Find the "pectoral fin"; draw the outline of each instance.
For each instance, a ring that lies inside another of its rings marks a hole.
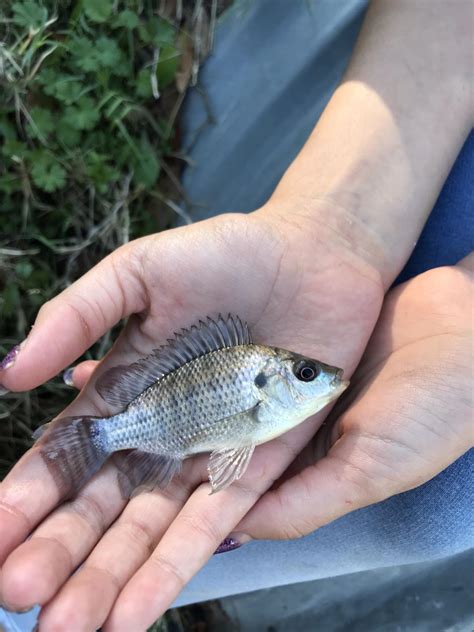
[[[208,466],[209,479],[211,484],[212,489],[211,494],[224,489],[231,485],[234,481],[240,479],[246,470],[255,447],[254,445],[250,445],[237,448],[227,449],[212,452],[210,458]]]

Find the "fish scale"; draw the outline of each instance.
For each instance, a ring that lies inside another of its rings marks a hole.
[[[245,346],[227,348],[207,354],[167,375],[140,395],[122,414],[112,419],[105,427],[108,445],[113,451],[130,448],[165,450],[182,458],[189,453],[204,451],[203,446],[216,441],[215,427],[218,422],[223,445],[228,441],[239,441],[243,429],[221,422],[225,418],[238,414],[255,406],[259,400],[259,390],[253,381],[261,366],[269,358],[265,348],[254,345]]]
[[[98,470],[111,454],[118,453],[119,484],[125,496],[138,487],[165,487],[179,470],[183,460],[201,452],[211,452],[208,468],[212,491],[224,489],[245,472],[255,447],[289,430],[336,398],[347,386],[348,382],[342,380],[342,370],[290,351],[253,343],[246,324],[237,317],[229,315],[227,319],[207,320],[179,333],[164,346],[131,365],[114,367],[97,379],[96,386],[103,399],[123,410],[108,418],[86,418],[62,419],[52,425],[41,438],[41,454],[63,494],[71,496]]]

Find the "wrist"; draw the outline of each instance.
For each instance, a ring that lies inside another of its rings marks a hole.
[[[283,177],[267,206],[271,211],[291,217],[293,223],[300,222],[308,238],[317,238],[324,229],[332,240],[351,250],[378,271],[386,290],[404,265],[412,251],[469,129],[467,122],[458,122],[442,140],[444,144],[440,153],[435,153],[427,140],[441,137],[435,128],[443,122],[433,113],[426,129],[412,130],[406,122],[394,119],[392,112],[376,92],[361,83],[349,82],[339,87],[307,143]]]
[[[271,198],[265,205],[251,214],[268,223],[272,231],[279,233],[285,239],[287,251],[302,262],[300,266],[320,273],[337,269],[349,269],[356,274],[359,279],[358,290],[362,291],[365,286],[372,294],[374,290],[382,296],[386,287],[385,277],[388,265],[380,237],[373,231],[371,226],[364,223],[348,209],[328,198],[307,200],[303,196],[291,198],[277,196]]]
[[[282,179],[267,208],[283,209],[283,213],[302,225],[307,239],[316,239],[325,230],[331,240],[342,243],[376,268],[382,276],[384,288],[389,286],[409,257],[453,163],[472,125],[472,108],[469,97],[470,77],[470,33],[466,23],[469,9],[465,5],[442,7],[432,10],[405,2],[395,9],[389,0],[381,0],[370,8],[354,55],[344,81],[335,92],[308,141]],[[443,57],[438,54],[441,41]]]

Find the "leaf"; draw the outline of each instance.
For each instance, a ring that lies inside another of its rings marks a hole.
[[[103,36],[98,38],[93,53],[99,65],[103,67],[113,67],[120,62],[121,56],[121,52],[115,40],[105,36]]]
[[[29,261],[25,260],[26,261],[19,261],[15,266],[15,271],[18,276],[19,277],[24,280],[28,278],[33,271],[33,265]]]
[[[151,68],[147,68],[139,71],[135,83],[135,90],[137,95],[146,99],[152,97],[151,74]]]
[[[92,40],[86,37],[76,37],[72,43],[71,47],[71,51],[75,59],[76,65],[82,70],[86,72],[93,72],[99,69],[99,64],[94,52],[94,46]]]
[[[17,2],[12,5],[13,13],[13,22],[17,25],[25,28],[29,30],[39,30],[47,22],[48,16],[47,9],[32,0],[27,0],[23,2]]]
[[[34,161],[31,169],[31,173],[33,181],[40,189],[50,193],[64,187],[66,183],[66,172],[63,167],[56,162],[53,157],[44,151],[39,150],[33,154]]]
[[[146,136],[143,136],[138,144],[139,150],[139,156],[134,156],[133,160],[134,168],[134,179],[135,183],[143,186],[146,188],[150,188],[157,182],[160,171],[160,164],[157,155],[157,149],[153,147]]]
[[[59,121],[56,127],[55,131],[57,140],[68,147],[73,147],[78,145],[81,139],[81,131],[74,127],[70,125],[69,121],[63,116]]]
[[[52,113],[48,110],[40,107],[35,107],[29,112],[33,123],[29,122],[27,126],[28,133],[34,138],[41,136],[46,137],[54,130],[55,124]]]
[[[159,17],[153,16],[144,24],[139,26],[139,35],[143,42],[147,44],[152,44],[155,46],[159,47],[166,44],[170,44],[175,41],[176,33],[176,28],[170,23]]]
[[[109,183],[116,181],[120,174],[107,163],[107,156],[98,153],[93,151],[87,155],[85,173],[88,178],[90,178],[101,193],[106,193]]]
[[[157,65],[157,72],[158,84],[160,88],[164,88],[174,81],[180,62],[181,56],[179,51],[173,46],[167,45],[162,47],[160,54],[159,61]]]
[[[113,5],[111,0],[82,0],[83,8],[87,17],[92,21],[98,23],[102,23],[106,21],[110,16],[112,12]]]
[[[136,13],[130,10],[122,10],[118,15],[112,24],[112,28],[119,28],[123,27],[130,30],[137,28],[139,26],[140,22],[139,18]]]
[[[156,73],[159,89],[164,88],[173,82],[176,76],[176,73],[180,63],[180,52],[174,46],[166,45],[160,51],[160,57],[156,69]],[[135,90],[137,95],[143,98],[147,99],[152,97],[152,89],[151,82],[152,68],[149,66],[139,71],[135,83]]]
[[[29,156],[30,152],[27,145],[24,143],[20,142],[15,139],[7,140],[3,143],[1,151],[4,156],[11,159],[18,159],[23,160]]]
[[[42,85],[45,86],[45,91],[49,86],[54,84],[57,80],[59,75],[53,68],[49,67],[43,67],[40,71],[36,76],[36,80]],[[45,93],[49,94],[48,92]]]
[[[69,105],[77,101],[83,93],[87,90],[85,86],[73,76],[65,75],[60,75],[55,81],[50,83],[44,87],[45,94],[55,97],[56,99]]]
[[[101,116],[98,111],[96,102],[88,97],[81,97],[77,102],[77,104],[66,107],[64,115],[62,119],[63,123],[77,130],[91,130],[95,126]]]
[[[123,53],[115,40],[106,36],[100,36],[95,43],[90,39],[86,37],[81,37],[75,38],[75,42],[72,50],[75,60],[75,64],[82,70],[86,72],[96,72],[105,68],[114,70],[115,74],[122,74],[123,68],[127,66]]]

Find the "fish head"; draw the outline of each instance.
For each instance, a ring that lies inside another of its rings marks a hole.
[[[298,423],[320,410],[329,403],[337,398],[349,386],[349,381],[343,379],[343,370],[337,367],[326,364],[318,360],[284,350],[274,349],[273,357],[267,362],[260,375],[256,379],[256,385],[260,382],[265,400],[274,413],[279,412],[294,423]]]

